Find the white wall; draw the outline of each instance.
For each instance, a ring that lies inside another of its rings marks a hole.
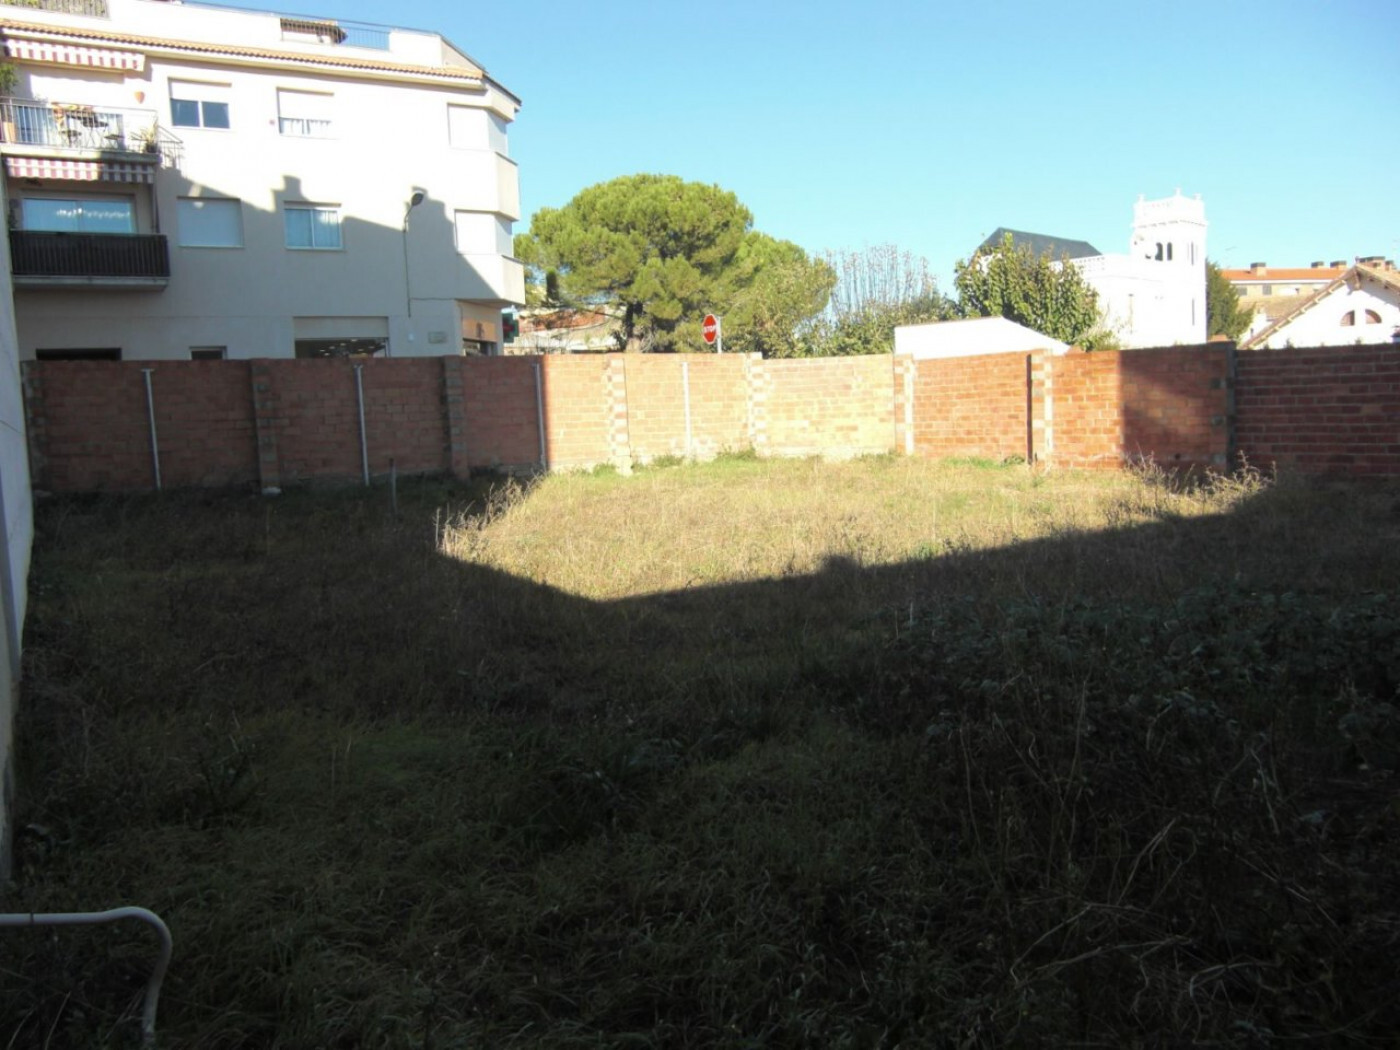
[[[24,423],[22,393],[13,310],[9,284],[10,264],[8,240],[0,237],[0,525],[3,529],[3,541],[0,545],[0,881],[9,876],[13,793],[13,724],[19,674],[20,643],[27,600],[27,579],[33,531],[32,503]]]
[[[1262,344],[1260,348],[1279,349],[1291,345],[1300,347],[1352,345],[1358,343],[1389,343],[1400,324],[1400,293],[1372,279],[1362,279],[1358,287],[1344,283],[1317,301],[1296,319],[1280,328]],[[1367,323],[1364,315],[1369,309],[1379,316],[1379,322]],[[1354,324],[1347,326],[1342,325],[1343,316],[1353,314]]]

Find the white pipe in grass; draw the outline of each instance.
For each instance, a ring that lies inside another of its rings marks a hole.
[[[147,923],[157,932],[160,944],[157,962],[147,983],[142,1018],[142,1043],[145,1048],[155,1047],[155,1028],[159,993],[173,952],[173,942],[169,929],[161,918],[145,907],[125,906],[98,912],[58,913],[0,913],[0,928],[67,926],[100,924],[128,919],[134,919]]]

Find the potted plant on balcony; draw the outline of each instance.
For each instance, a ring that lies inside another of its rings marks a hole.
[[[133,143],[138,151],[153,154],[157,153],[159,149],[158,129],[154,123],[148,126],[136,129],[132,134]]]
[[[19,72],[13,64],[8,62],[0,62],[0,98],[4,99],[0,106],[0,124],[3,124],[3,142],[16,142],[16,129],[12,98],[19,81]]]

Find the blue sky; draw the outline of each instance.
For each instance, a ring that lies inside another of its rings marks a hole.
[[[998,225],[1087,240],[1105,252],[1124,252],[1137,195],[1202,194],[1209,223],[1208,255],[1227,266],[1261,260],[1280,266],[1374,254],[1400,256],[1400,4],[1394,0],[1122,2],[840,3],[829,0],[674,3],[540,0],[470,4],[440,0],[328,0],[308,13],[436,30],[468,53],[524,103],[510,140],[520,170],[524,230],[536,208],[561,206],[585,186],[627,173],[666,173],[731,189],[754,214],[755,227],[816,252],[891,243],[927,258],[946,289],[954,265]]]

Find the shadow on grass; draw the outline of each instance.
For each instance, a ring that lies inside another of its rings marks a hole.
[[[134,902],[158,909],[174,928],[178,951],[161,1020],[172,1046],[960,1046],[1208,1043],[1246,1047],[1304,1038],[1335,1045],[1380,1046],[1400,1025],[1393,949],[1400,934],[1396,788],[1400,633],[1393,489],[1264,487],[1210,518],[1178,516],[1169,492],[1144,495],[1152,523],[1093,533],[1067,532],[990,551],[947,544],[890,567],[833,560],[820,572],[598,603],[441,555],[441,532],[455,510],[489,507],[486,492],[428,483],[405,487],[396,519],[383,495],[291,493],[282,503],[210,495],[50,504],[41,513],[21,736],[25,807],[17,906],[51,910]],[[16,1046],[55,1032],[58,1045],[130,1045],[144,946],[115,932],[18,938],[0,995]]]

